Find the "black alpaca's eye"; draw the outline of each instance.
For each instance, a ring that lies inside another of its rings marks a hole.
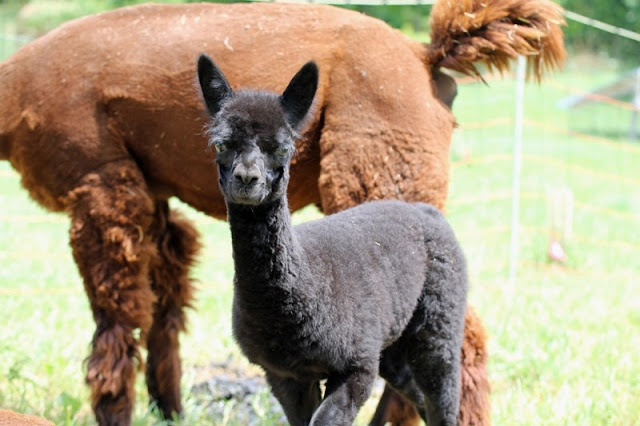
[[[283,147],[279,147],[275,152],[276,155],[284,157],[288,155],[290,151],[290,148],[286,146],[281,146]]]
[[[215,145],[215,149],[217,153],[221,153],[226,151],[227,149],[227,148],[226,144],[222,143],[216,143]]]

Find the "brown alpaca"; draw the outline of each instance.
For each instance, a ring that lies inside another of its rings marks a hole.
[[[53,423],[43,418],[30,415],[22,414],[14,412],[10,410],[0,409],[0,426],[53,426]]]
[[[547,0],[464,0],[460,2],[441,1],[432,11],[433,43],[425,45],[412,40],[378,20],[339,8],[312,5],[238,4],[147,5],[125,8],[68,23],[26,46],[0,65],[0,159],[7,159],[22,176],[22,184],[38,202],[50,210],[67,212],[71,218],[70,241],[90,302],[96,324],[86,379],[92,391],[92,404],[99,424],[130,424],[134,396],[133,385],[136,368],[142,364],[137,346],[147,344],[146,376],[149,393],[166,415],[181,410],[179,379],[181,373],[178,336],[184,329],[184,309],[193,298],[188,273],[199,247],[195,229],[167,206],[171,195],[214,217],[225,218],[226,208],[218,187],[212,153],[207,155],[204,128],[207,118],[195,88],[195,59],[202,51],[215,57],[233,87],[257,87],[282,92],[289,78],[304,63],[313,58],[322,71],[314,111],[291,166],[290,205],[293,210],[314,203],[328,214],[371,199],[395,198],[432,203],[443,210],[447,195],[450,140],[455,121],[449,108],[455,95],[455,82],[438,70],[441,66],[474,75],[473,62],[483,62],[502,71],[517,53],[527,54],[534,76],[539,76],[544,65],[553,68],[564,59],[561,10]],[[461,418],[464,424],[489,424],[489,413],[486,342],[479,318],[468,309],[463,354]],[[389,388],[373,423],[415,424],[419,417]]]

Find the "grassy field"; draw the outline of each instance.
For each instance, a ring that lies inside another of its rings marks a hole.
[[[450,193],[449,216],[465,244],[475,286],[471,298],[485,321],[491,337],[491,376],[493,387],[493,413],[495,424],[558,425],[640,425],[639,358],[640,298],[637,293],[640,282],[640,263],[637,259],[640,237],[639,147],[621,141],[596,139],[604,129],[592,128],[590,138],[562,134],[572,129],[591,126],[592,117],[582,112],[557,111],[554,103],[565,95],[558,87],[594,87],[613,78],[605,73],[583,74],[569,66],[569,70],[539,87],[528,86],[526,93],[521,202],[521,245],[517,283],[512,290],[505,279],[508,266],[508,235],[504,230],[509,224],[512,127],[502,127],[459,132],[452,146],[452,185]],[[461,88],[456,113],[464,129],[465,123],[486,123],[500,116],[510,117],[509,103],[513,98],[510,82],[495,82],[489,88],[477,85]],[[564,187],[570,188],[574,198],[573,236],[565,242],[569,260],[563,266],[547,263],[548,235],[546,191]],[[617,121],[606,125],[625,132],[631,114],[617,110]],[[497,100],[494,109],[490,99]]]
[[[609,82],[616,73],[574,60],[565,71],[537,86],[527,85],[526,93],[517,280],[512,287],[508,282],[512,160],[514,85],[510,78],[485,84],[461,84],[454,110],[461,127],[454,134],[448,215],[468,256],[472,286],[470,300],[482,317],[489,335],[492,416],[495,425],[640,425],[640,198],[640,145],[623,139],[630,119],[629,111],[600,105],[570,112],[556,109],[556,102],[576,89],[587,89]],[[68,219],[45,212],[29,199],[9,165],[3,161],[0,172],[0,407],[45,416],[59,425],[93,424],[82,364],[87,355],[94,325],[82,285],[68,248]],[[193,274],[198,286],[196,308],[189,312],[189,332],[181,339],[184,364],[183,390],[185,405],[184,425],[234,425],[234,402],[228,402],[224,418],[208,418],[206,398],[192,393],[192,385],[202,380],[202,368],[210,363],[227,361],[248,368],[231,337],[230,316],[232,265],[227,224],[205,217],[174,199],[173,204],[196,222],[206,245]],[[569,187],[574,199],[572,235],[564,241],[568,259],[565,264],[550,263],[546,257],[549,239],[547,191]],[[158,424],[158,419],[148,408],[142,374],[137,383],[136,425]],[[267,395],[258,395],[252,403],[266,425],[276,424]],[[320,215],[311,207],[294,217],[298,222]],[[370,403],[357,422],[365,425],[372,408]]]

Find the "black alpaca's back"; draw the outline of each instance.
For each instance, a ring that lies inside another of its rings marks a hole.
[[[199,77],[207,107],[213,116],[211,144],[216,147],[220,187],[227,203],[235,269],[233,317],[234,335],[247,358],[265,369],[266,378],[292,425],[350,425],[369,394],[378,373],[415,405],[429,425],[456,425],[460,388],[460,358],[467,288],[465,261],[451,228],[433,206],[392,201],[372,202],[293,228],[286,196],[294,140],[311,105],[317,85],[318,69],[310,62],[299,71],[281,96],[250,92],[235,93],[212,61],[203,55],[199,63]],[[326,391],[321,396],[319,382],[326,379]]]

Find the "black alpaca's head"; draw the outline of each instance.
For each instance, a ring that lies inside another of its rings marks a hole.
[[[222,73],[209,57],[203,54],[198,60],[198,77],[205,103],[213,119],[210,130],[210,144],[216,148],[220,188],[228,203],[251,205],[257,205],[274,201],[285,195],[289,176],[289,164],[294,151],[294,143],[313,101],[318,82],[318,69],[314,62],[307,62],[292,79],[282,95],[255,91],[233,91]]]

